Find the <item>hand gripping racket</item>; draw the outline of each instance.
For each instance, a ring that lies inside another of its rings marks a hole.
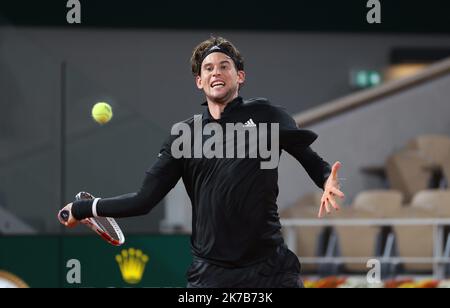
[[[115,246],[120,246],[125,243],[125,238],[122,231],[117,223],[113,218],[105,217],[92,217],[80,221],[99,235],[107,242]],[[81,192],[76,195],[75,200],[84,200],[95,199],[90,193],[85,192]],[[69,218],[69,213],[66,209],[60,213],[60,216],[63,221],[67,221]]]

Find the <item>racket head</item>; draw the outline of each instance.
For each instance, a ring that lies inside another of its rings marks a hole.
[[[93,217],[82,220],[81,222],[98,234],[100,236],[107,242],[115,246],[122,246],[125,242],[125,238],[123,233],[121,229],[117,223],[113,218],[107,217]],[[87,192],[81,192],[76,195],[75,200],[88,200],[96,198],[91,194]]]

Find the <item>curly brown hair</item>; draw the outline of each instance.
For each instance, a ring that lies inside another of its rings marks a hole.
[[[217,46],[226,51],[227,53],[232,59],[235,64],[237,70],[244,70],[244,61],[238,49],[229,41],[222,37],[218,36],[211,36],[209,39],[202,42],[194,48],[190,61],[191,65],[191,70],[194,77],[200,75],[201,71],[201,65],[205,55],[213,46]]]

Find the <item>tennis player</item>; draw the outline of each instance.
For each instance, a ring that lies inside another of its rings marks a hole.
[[[260,288],[283,287],[295,288],[302,287],[299,261],[296,255],[287,248],[283,240],[276,201],[278,193],[278,168],[262,168],[260,163],[268,159],[258,154],[256,158],[220,156],[215,157],[174,155],[174,143],[179,143],[180,133],[170,135],[164,143],[153,166],[147,172],[141,188],[137,192],[110,198],[105,198],[95,203],[89,200],[77,201],[69,204],[64,208],[71,213],[69,220],[63,223],[70,228],[82,219],[94,216],[100,216],[118,218],[145,215],[182,179],[192,203],[192,230],[191,242],[193,262],[187,273],[188,287],[198,288],[231,287],[256,287]],[[318,216],[322,217],[324,213],[339,208],[335,197],[344,198],[339,186],[338,171],[341,165],[338,161],[332,167],[309,147],[318,136],[312,132],[298,128],[292,117],[281,108],[262,98],[246,100],[239,96],[239,90],[245,82],[244,60],[232,43],[221,37],[212,37],[196,46],[191,57],[191,66],[197,88],[204,92],[206,99],[203,117],[193,117],[182,122],[183,126],[192,128],[196,136],[195,127],[206,128],[216,124],[216,137],[222,128],[240,123],[247,129],[259,129],[262,123],[270,124],[273,129],[265,136],[259,136],[258,145],[262,140],[274,146],[278,143],[274,153],[279,154],[283,149],[297,159],[317,186],[324,190]],[[188,150],[184,144],[183,153],[194,153],[196,145],[205,145],[210,140],[203,135],[197,141],[192,141]],[[231,144],[240,147],[239,142],[233,136]],[[223,146],[229,146],[229,140],[223,140]],[[248,149],[250,141],[245,140],[245,145]]]

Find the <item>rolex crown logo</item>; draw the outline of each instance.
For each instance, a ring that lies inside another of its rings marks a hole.
[[[127,250],[122,250],[120,255],[116,255],[116,261],[118,264],[123,278],[126,283],[130,284],[138,284],[142,279],[145,269],[146,264],[150,258],[138,249],[130,248]]]

